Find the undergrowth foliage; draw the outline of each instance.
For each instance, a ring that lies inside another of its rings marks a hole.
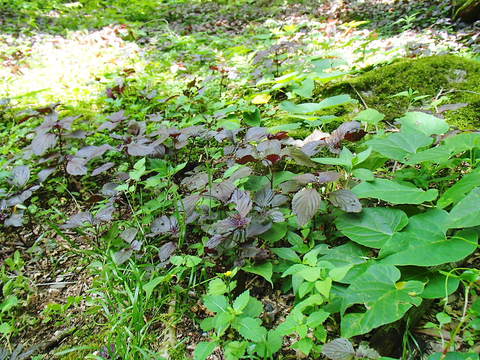
[[[196,346],[195,359],[205,359],[220,345],[227,359],[247,357],[271,358],[286,345],[282,340],[289,336],[289,347],[306,355],[317,356],[321,353],[333,359],[356,357],[378,358],[379,354],[363,345],[356,350],[347,339],[369,333],[382,326],[403,319],[407,322],[412,308],[421,306],[425,299],[446,299],[462,285],[469,303],[469,294],[477,294],[480,273],[463,263],[478,247],[480,185],[477,166],[480,143],[480,133],[451,131],[444,120],[419,112],[410,112],[398,120],[395,127],[378,130],[383,115],[369,108],[357,116],[358,121],[345,122],[329,133],[316,129],[304,139],[294,139],[280,127],[221,127],[211,123],[174,127],[155,113],[141,121],[133,120],[123,111],[114,112],[95,129],[84,128],[79,117],[64,117],[57,103],[38,112],[29,120],[40,119],[41,123],[27,136],[28,144],[9,171],[2,172],[0,214],[5,232],[12,234],[33,228],[39,208],[49,206],[44,196],[66,196],[68,217],[58,224],[48,221],[37,224],[45,229],[50,228],[73,244],[80,235],[108,253],[119,267],[141,260],[147,254],[159,271],[166,274],[177,266],[191,277],[176,275],[179,283],[188,287],[197,275],[208,283],[203,303],[210,316],[200,321],[200,327],[212,337]],[[239,282],[247,274],[259,275],[271,287],[295,295],[292,308],[282,321],[265,321],[264,305]],[[348,97],[341,95],[315,104],[282,103],[282,109],[294,115],[310,113],[351,101]],[[466,307],[453,339],[479,316],[477,299],[469,311]],[[145,289],[147,300],[164,279],[152,278]],[[1,322],[9,324],[8,311],[3,304]],[[444,344],[444,353],[453,350],[451,341]],[[3,324],[0,331],[5,335],[12,330]],[[253,112],[242,112],[247,124]],[[108,92],[121,98],[123,89]],[[16,295],[4,293],[4,297],[14,299]]]

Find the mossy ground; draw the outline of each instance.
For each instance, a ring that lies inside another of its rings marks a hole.
[[[432,100],[444,96],[442,104],[465,103],[470,105],[454,111],[447,111],[444,115],[448,122],[453,126],[463,129],[480,128],[480,62],[462,57],[450,55],[439,55],[422,58],[401,60],[361,74],[331,86],[323,91],[323,95],[336,95],[342,93],[348,93],[357,98],[359,93],[367,105],[385,114],[387,121],[400,117],[406,111],[421,107],[427,109],[431,105]],[[422,102],[411,103],[407,97],[391,97],[394,95],[410,89],[416,91],[415,96],[428,95]]]

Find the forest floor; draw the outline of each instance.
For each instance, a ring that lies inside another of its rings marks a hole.
[[[334,104],[335,110],[311,114],[284,115],[282,104],[301,99],[315,104],[329,86],[401,60],[453,54],[472,63],[480,61],[480,23],[468,24],[452,20],[453,9],[448,0],[414,1],[237,1],[233,2],[175,1],[117,1],[113,4],[89,1],[67,3],[57,0],[24,2],[16,0],[0,9],[0,217],[0,296],[0,359],[189,359],[201,342],[216,344],[205,357],[195,351],[195,359],[235,359],[236,344],[249,354],[242,358],[318,358],[324,343],[340,334],[337,316],[325,328],[325,335],[312,331],[285,336],[280,353],[249,353],[247,342],[230,343],[228,358],[218,340],[198,323],[215,312],[202,300],[206,292],[215,297],[214,285],[230,286],[230,279],[263,303],[262,321],[271,328],[281,323],[298,302],[280,275],[274,283],[256,263],[267,245],[257,246],[252,257],[212,256],[208,239],[196,230],[176,238],[174,247],[159,233],[145,235],[154,217],[180,201],[178,188],[188,186],[182,177],[204,162],[219,170],[222,157],[216,149],[201,150],[211,144],[194,146],[175,163],[156,163],[159,179],[146,180],[152,171],[138,160],[154,152],[146,149],[143,134],[161,130],[165,126],[183,127],[201,125],[234,131],[244,125],[265,126],[275,134],[286,132],[297,140],[315,130],[332,132],[340,123],[351,121],[365,108],[368,95],[352,87],[352,102]],[[349,356],[379,358],[368,351],[367,343],[385,357],[426,358],[432,353],[445,350],[453,335],[451,350],[478,352],[479,328],[463,330],[461,340],[455,326],[465,319],[464,303],[469,303],[467,291],[450,293],[446,306],[441,300],[430,300],[415,326],[391,331],[380,341],[381,333],[367,332],[351,337],[355,347],[365,345],[366,356],[344,345],[340,350]],[[421,93],[414,89],[404,88],[405,111],[415,109],[439,115],[438,105],[453,113],[465,105],[451,104],[441,85],[435,93]],[[86,163],[77,163],[81,141],[90,146],[109,143],[111,139],[119,140],[126,157],[108,152],[108,165],[97,167],[99,176],[86,176]],[[65,226],[72,214],[114,204],[117,212],[114,223],[111,213]],[[479,268],[478,249],[456,265],[460,268]],[[423,325],[436,320],[438,312],[458,320],[439,328]],[[301,74],[313,67],[323,73],[313,81]],[[29,166],[28,176],[12,174],[13,167]],[[180,131],[167,134],[179,150],[176,140],[185,134]],[[120,197],[107,184],[126,185]],[[47,133],[57,140],[42,137],[36,149],[31,140]],[[55,124],[44,130],[38,130],[45,118]],[[126,125],[123,135],[112,132],[119,123]],[[397,164],[379,168],[380,173],[397,169]],[[472,89],[472,104],[480,102],[480,95]],[[69,124],[58,122],[57,111],[62,119],[72,117]],[[165,144],[161,151],[177,160]],[[137,228],[132,237],[125,233],[131,226]],[[21,201],[12,201],[12,194],[26,197]],[[93,132],[97,125],[109,123],[108,127]],[[137,231],[143,240],[135,245]],[[275,249],[284,241],[275,238]],[[299,228],[304,239],[311,237]],[[50,165],[59,159],[57,169]]]

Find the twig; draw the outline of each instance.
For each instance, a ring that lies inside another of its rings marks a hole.
[[[349,83],[349,84],[356,93],[357,95],[360,99],[365,108],[367,109],[369,108],[368,106],[361,95],[353,85],[354,84]]]

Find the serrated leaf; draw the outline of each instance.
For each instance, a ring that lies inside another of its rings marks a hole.
[[[362,206],[358,198],[352,191],[343,189],[332,192],[328,196],[330,202],[335,206],[348,213],[358,213],[362,211]]]
[[[228,305],[228,301],[226,297],[222,295],[208,295],[203,298],[204,304],[207,308],[208,310],[212,312],[217,313],[225,312],[227,309]]]
[[[320,194],[316,190],[312,188],[304,188],[296,193],[292,200],[292,209],[293,213],[297,216],[297,221],[300,227],[301,226],[305,225],[316,213],[319,209],[322,201]]]
[[[196,346],[194,353],[194,360],[206,360],[213,352],[218,345],[218,343],[216,342],[199,342]]]
[[[243,311],[249,302],[250,298],[250,292],[248,289],[241,294],[234,300],[233,305],[234,310],[239,311]]]
[[[327,343],[323,346],[322,353],[324,355],[330,359],[335,360],[349,360],[353,359],[355,355],[355,351],[352,344],[348,339],[342,338],[337,338],[332,341]]]
[[[267,336],[267,331],[261,324],[261,319],[256,319],[249,317],[243,317],[238,319],[238,321],[234,324],[234,328],[246,339],[256,342],[260,342],[265,339],[266,334]]]
[[[12,172],[12,181],[11,179],[12,184],[19,188],[22,188],[27,183],[30,178],[30,169],[28,166],[22,165],[23,166],[18,166],[13,169]]]
[[[55,146],[57,141],[57,136],[53,134],[47,133],[41,133],[35,137],[32,142],[31,145],[32,150],[35,155],[42,155],[49,149]]]
[[[80,212],[74,215],[64,224],[60,226],[60,228],[65,229],[75,228],[78,227],[83,226],[86,224],[92,224],[93,222],[93,217],[91,213],[87,211],[88,212]]]
[[[68,161],[66,168],[67,173],[71,175],[78,176],[86,175],[88,171],[87,167],[85,166],[87,162],[86,160],[82,158],[75,157]]]
[[[366,208],[359,214],[342,214],[336,218],[335,223],[339,231],[353,241],[365,246],[375,248],[381,248],[387,240],[391,239],[394,234],[404,228],[408,222],[408,217],[403,211],[396,209],[378,207],[376,208]]]
[[[406,183],[399,183],[389,180],[377,178],[375,181],[367,182],[363,182],[353,188],[352,192],[360,198],[374,198],[386,201],[395,204],[420,204],[424,202],[435,200],[438,195],[438,189],[430,189],[425,191],[412,185],[406,185]]]

